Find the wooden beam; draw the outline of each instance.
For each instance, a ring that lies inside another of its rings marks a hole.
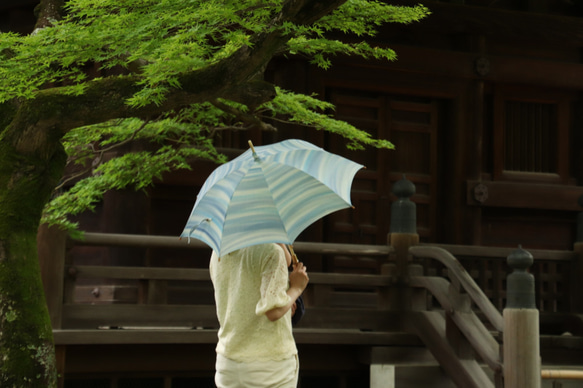
[[[55,342],[58,346],[83,345],[160,344],[216,344],[218,329],[176,329],[166,328],[164,329],[133,329],[99,330],[62,329],[53,331]],[[419,347],[424,345],[416,335],[402,332],[372,332],[353,329],[311,329],[294,328],[294,335],[296,342],[300,344],[324,344],[346,345],[350,344],[363,345],[388,346]]]
[[[94,233],[85,232],[81,240],[71,240],[71,243],[78,245],[119,246],[144,247],[149,248],[173,248],[196,249],[210,249],[207,245],[198,240],[169,236],[142,235],[128,234]],[[299,253],[334,254],[352,255],[383,256],[385,257],[392,252],[392,247],[384,245],[345,244],[297,242],[293,245],[295,251]]]
[[[168,326],[181,327],[200,327],[211,328],[218,327],[218,321],[216,315],[216,309],[214,305],[140,305],[122,304],[88,305],[65,304],[63,308],[63,328],[94,329],[101,327],[164,327]]]
[[[431,15],[419,22],[408,25],[408,29],[426,33],[447,34],[456,34],[463,33],[489,36],[507,40],[538,41],[542,44],[547,43],[557,43],[563,46],[580,47],[583,43],[583,18],[572,15],[560,15],[541,12],[529,12],[491,7],[477,6],[433,1],[429,0],[422,3],[432,11]],[[414,0],[398,0],[390,4],[411,6],[419,3]],[[388,26],[388,30],[398,26]]]
[[[487,207],[525,208],[568,211],[581,211],[581,207],[578,204],[578,199],[583,193],[583,187],[579,186],[561,185],[542,184],[519,182],[467,181],[467,204],[476,206]],[[487,197],[485,201],[480,203],[474,197],[474,188],[479,185],[487,190]]]

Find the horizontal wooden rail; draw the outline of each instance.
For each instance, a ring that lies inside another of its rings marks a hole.
[[[583,370],[573,370],[551,369],[542,369],[541,372],[541,377],[544,379],[570,379],[583,380]]]
[[[93,329],[89,330],[69,329],[54,330],[53,333],[56,345],[106,345],[135,344],[216,344],[218,329],[151,328],[129,329]],[[295,328],[293,332],[296,343],[301,344],[348,345],[358,345],[422,347],[423,344],[416,335],[402,332],[371,332],[352,329],[309,329]]]
[[[145,279],[160,280],[179,280],[202,281],[210,281],[209,269],[179,268],[157,267],[132,267],[110,266],[71,266],[66,269],[69,276],[86,278],[129,279],[137,279],[141,280]]]
[[[498,258],[505,261],[509,254],[516,250],[516,247],[512,248],[497,247],[479,246],[452,245],[448,244],[422,244],[417,245],[420,246],[425,246],[438,247],[446,250],[456,257],[470,256],[484,258]],[[577,257],[576,253],[572,251],[544,250],[533,249],[527,250],[538,260],[561,261],[570,261]]]
[[[97,233],[93,233],[85,232],[82,239],[70,239],[71,243],[78,245],[117,246],[122,246],[160,248],[210,249],[207,245],[198,240],[183,238],[166,236]],[[295,252],[300,253],[327,254],[375,256],[383,256],[385,257],[393,251],[392,247],[385,245],[338,244],[334,243],[324,243],[296,242],[293,244]]]
[[[479,308],[496,330],[503,332],[503,319],[500,313],[487,297],[474,280],[468,273],[454,256],[449,252],[442,248],[431,246],[414,246],[409,249],[410,253],[416,256],[436,259],[452,272],[451,276],[455,276],[472,300]]]
[[[210,281],[209,269],[178,268],[156,267],[132,267],[110,266],[71,266],[67,268],[68,276],[88,278],[127,279],[150,280],[180,280],[203,281]],[[393,281],[392,277],[385,275],[353,274],[333,273],[326,273],[310,272],[310,284],[334,285],[379,287],[391,285]]]

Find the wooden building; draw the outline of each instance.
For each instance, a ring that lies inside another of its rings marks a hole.
[[[347,151],[341,138],[296,127],[281,127],[277,133],[227,133],[217,143],[226,153],[233,156],[245,149],[249,138],[258,146],[289,138],[302,138],[363,164],[368,168],[358,173],[351,193],[355,209],[338,212],[313,225],[300,236],[297,250],[313,275],[307,296],[308,314],[296,333],[300,351],[302,387],[375,387],[379,376],[386,376],[385,386],[408,387],[451,387],[462,384],[450,371],[459,364],[435,355],[435,349],[461,359],[476,361],[497,388],[501,386],[495,354],[490,361],[467,342],[472,333],[492,332],[495,343],[501,342],[500,331],[480,308],[476,316],[487,325],[479,329],[467,329],[453,318],[452,310],[470,314],[465,301],[446,310],[437,293],[423,286],[419,276],[450,277],[449,297],[470,300],[462,276],[448,274],[445,263],[418,255],[406,274],[393,265],[401,254],[388,240],[394,184],[404,178],[414,183],[418,236],[421,243],[441,246],[455,255],[495,309],[502,311],[506,302],[507,256],[520,245],[533,254],[537,307],[540,311],[542,368],[583,369],[583,304],[581,300],[582,250],[577,243],[577,215],[583,210],[577,201],[583,194],[583,62],[583,6],[577,1],[541,0],[423,2],[433,13],[419,24],[386,26],[374,40],[395,50],[399,59],[393,63],[338,57],[329,71],[318,70],[300,58],[276,58],[266,74],[284,88],[319,95],[337,105],[335,115],[397,145],[395,151]],[[167,239],[180,234],[200,186],[215,166],[200,164],[192,171],[172,174],[144,195],[125,191],[108,194],[97,213],[81,216],[82,228],[94,234],[85,245],[74,244],[54,230],[42,228],[39,238],[64,387],[136,388],[212,387],[215,337],[212,292],[205,270],[210,253],[207,248],[176,246]],[[31,11],[36,1],[4,1],[0,7],[0,28],[25,32],[35,23]],[[432,309],[442,312],[444,333],[424,336],[436,328],[428,318],[424,329],[415,328],[406,312]],[[544,380],[543,386],[577,387],[577,380]],[[153,236],[148,241],[124,239],[116,234]],[[396,286],[398,276],[414,276],[406,286]]]

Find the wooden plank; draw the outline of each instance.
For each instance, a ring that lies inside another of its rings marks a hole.
[[[210,281],[210,275],[208,269],[176,268],[149,267],[87,266],[75,266],[68,269],[69,273],[75,273],[76,277],[113,279],[129,279],[174,280]],[[310,272],[310,283],[313,284],[380,287],[390,285],[392,281],[391,277],[380,275],[344,274],[338,273],[322,273]]]
[[[71,240],[71,243],[78,245],[121,246],[158,248],[209,249],[205,244],[195,239],[190,239],[190,244],[186,238],[180,239],[177,237],[166,236],[144,235],[101,233],[93,233],[85,232],[83,240]],[[353,255],[376,256],[386,256],[391,252],[392,248],[385,245],[347,244],[314,243],[302,242],[298,242],[294,244],[294,250],[299,253],[334,254]]]
[[[294,328],[294,337],[297,343],[304,344],[340,344],[363,345],[396,346],[422,346],[422,342],[416,336],[409,333],[397,332],[379,332],[344,329],[310,329]]]
[[[63,328],[94,329],[101,327],[141,326],[150,327],[168,326],[189,327],[219,327],[216,315],[216,309],[214,305],[136,305],[123,304],[101,305],[84,305],[64,304],[63,309]]]
[[[314,273],[310,272],[309,275],[311,284],[333,285],[362,286],[381,287],[391,285],[392,281],[392,277],[388,276],[380,275],[356,274],[325,273]]]
[[[139,279],[162,280],[181,280],[204,281],[210,281],[210,275],[208,269],[180,268],[156,267],[132,267],[110,266],[73,266],[68,269],[68,273],[74,273],[76,277],[113,279]]]
[[[165,329],[123,329],[101,330],[95,329],[85,330],[79,329],[57,330],[53,331],[54,338],[57,345],[97,345],[130,344],[156,344],[179,343],[197,344],[206,343],[212,344],[217,342],[217,334],[218,330],[214,329],[193,330],[164,328]]]
[[[69,345],[93,345],[138,344],[213,344],[217,342],[217,329],[195,329],[191,330],[167,328],[163,329],[150,329],[84,330],[75,329],[69,330],[53,330],[55,342],[58,346]],[[307,329],[295,328],[294,335],[296,342],[300,344],[372,345],[385,346],[419,346],[423,345],[416,335],[402,332],[372,332],[349,329]]]
[[[371,331],[385,331],[398,330],[400,322],[399,313],[379,310],[348,308],[310,307],[308,306],[302,320],[298,323],[298,328],[308,328],[312,329],[317,328],[340,329],[357,329]]]

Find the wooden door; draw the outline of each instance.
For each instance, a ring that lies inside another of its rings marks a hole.
[[[412,199],[417,205],[417,215],[418,231],[422,241],[434,241],[436,236],[438,159],[437,155],[441,100],[433,98],[419,97],[337,88],[327,88],[327,97],[336,107],[335,117],[346,121],[369,132],[371,136],[387,139],[396,146],[396,150],[380,150],[368,148],[364,151],[351,151],[346,149],[345,140],[338,136],[332,135],[327,138],[326,148],[332,152],[340,154],[366,166],[356,176],[352,189],[352,201],[355,208],[337,212],[327,217],[325,223],[325,240],[343,243],[372,244],[385,244],[389,230],[390,210],[391,204],[396,198],[391,192],[392,184],[405,176],[416,185],[416,193]]]

